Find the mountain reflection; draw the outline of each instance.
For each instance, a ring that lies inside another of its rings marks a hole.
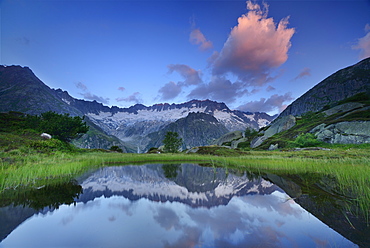
[[[357,247],[355,245],[310,214],[292,200],[281,188],[256,174],[221,168],[205,167],[193,164],[149,164],[140,166],[105,167],[88,174],[67,186],[69,193],[63,197],[64,201],[56,200],[54,205],[49,202],[40,203],[40,205],[28,204],[23,219],[19,218],[8,227],[7,237],[0,242],[0,248],[15,247],[179,247]],[[11,211],[20,213],[19,206],[15,207],[11,205],[0,208],[0,222],[8,224],[12,222],[6,217]],[[64,195],[55,188],[55,195]]]
[[[109,197],[114,195],[119,196],[123,196],[131,200],[137,200],[143,198],[158,202],[181,202],[193,207],[205,207],[209,208],[220,205],[227,205],[230,200],[233,196],[238,196],[256,194],[270,194],[275,191],[279,191],[283,192],[279,187],[259,177],[250,180],[245,173],[238,175],[233,174],[232,171],[227,172],[222,168],[216,168],[196,166],[193,164],[183,164],[179,165],[167,164],[159,166],[156,164],[148,164],[150,165],[135,166],[105,167],[93,173],[81,183],[84,194],[80,197],[79,201],[87,202],[102,196]]]

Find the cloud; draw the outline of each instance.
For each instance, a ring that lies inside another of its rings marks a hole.
[[[123,92],[124,90],[125,92],[125,88],[123,87],[118,87],[118,90]]]
[[[358,40],[357,44],[352,47],[354,49],[360,50],[360,59],[364,59],[365,58],[370,57],[370,24],[366,24],[365,27],[365,32],[367,32],[367,34],[363,37],[358,39]]]
[[[173,73],[174,71],[180,74],[185,80],[179,84],[183,84],[185,86],[196,85],[202,83],[202,81],[200,75],[200,71],[196,71],[196,70],[186,65],[182,64],[171,64],[167,66],[169,70],[168,73]]]
[[[299,75],[295,77],[292,81],[294,81],[298,79],[302,78],[306,76],[311,76],[311,69],[306,67],[302,69],[302,71],[298,74]]]
[[[197,28],[192,30],[189,36],[189,40],[191,44],[195,45],[199,45],[199,49],[202,51],[205,51],[210,49],[213,48],[213,44],[211,41],[207,40],[203,33],[200,31],[201,30]]]
[[[209,84],[202,84],[192,90],[188,96],[189,99],[211,99],[219,101],[228,102],[234,102],[237,98],[250,93],[244,86],[243,82],[237,82],[233,83],[229,80],[223,77],[214,76]]]
[[[81,82],[78,82],[76,83],[75,84],[78,89],[84,90],[82,91],[87,91],[88,90],[86,85]]]
[[[180,74],[183,79],[184,77],[184,81],[180,81],[176,83],[172,81],[163,86],[158,92],[159,92],[159,99],[164,100],[169,100],[174,98],[178,96],[181,92],[184,87],[189,87],[189,86],[202,84],[202,80],[200,75],[200,71],[196,71],[196,70],[186,65],[182,64],[171,64],[167,66],[169,70],[168,73],[170,74],[174,72],[176,72]]]
[[[88,89],[86,85],[81,82],[80,82],[75,83],[75,84],[77,88],[83,90],[81,91],[85,91],[83,93],[79,93],[84,99],[89,100],[96,101],[105,104],[109,104],[109,100],[111,99],[107,98],[101,97],[91,93]]]
[[[278,109],[280,113],[282,111],[286,108],[287,105],[282,103],[290,101],[294,99],[291,95],[291,91],[282,95],[275,94],[268,98],[269,99],[264,98],[260,98],[260,100],[248,102],[238,107],[237,109],[248,112],[269,112],[274,111]]]
[[[288,51],[291,46],[290,40],[295,32],[295,28],[287,28],[288,22],[288,17],[283,19],[276,25],[273,18],[267,18],[268,8],[267,4],[263,4],[263,8],[259,5],[248,1],[247,4],[248,13],[241,16],[238,20],[238,25],[233,28],[220,53],[214,53],[210,59],[212,63],[214,76],[229,73],[236,75],[239,79],[253,86],[262,86],[267,82],[275,79],[270,76],[272,68],[280,67],[288,58]]]
[[[270,92],[275,90],[277,89],[269,85],[266,89],[267,92]]]
[[[25,46],[29,46],[31,42],[29,38],[25,36],[21,37],[20,37],[15,40],[20,44]]]
[[[141,96],[140,98],[140,93],[138,92],[136,92],[131,95],[127,97],[124,97],[116,98],[116,101],[119,102],[123,101],[126,102],[130,102],[141,103],[142,101]],[[121,87],[119,88],[124,88],[122,87]]]
[[[159,93],[159,98],[162,100],[169,100],[174,98],[180,94],[181,92],[182,86],[171,81],[165,85],[158,91]]]

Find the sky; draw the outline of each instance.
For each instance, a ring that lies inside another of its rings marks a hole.
[[[191,1],[187,0],[106,0],[0,0],[0,65],[26,65],[49,87],[68,91],[70,95],[78,99],[95,100],[107,106],[128,107],[138,103],[148,106],[159,103],[181,103],[194,99],[224,102],[231,109],[255,112],[279,113],[288,105],[318,83],[338,70],[354,64],[370,56],[370,0],[283,0],[249,1],[227,0],[220,1],[210,0]]]

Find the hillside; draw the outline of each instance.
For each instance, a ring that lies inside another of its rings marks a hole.
[[[297,139],[300,134],[311,133],[317,141],[332,144],[359,144],[370,143],[370,57],[352,66],[343,69],[333,74],[318,84],[303,95],[286,108],[270,125],[263,128],[260,131],[250,142],[252,148],[258,147],[262,149],[274,149],[293,145],[293,141]]]
[[[329,108],[336,105],[337,102],[353,96],[359,93],[364,93],[370,96],[370,58],[367,58],[352,66],[340,70],[326,78],[293,102],[279,115],[280,117],[289,115],[298,116],[310,111],[315,112],[322,110],[324,108]]]
[[[177,132],[179,136],[183,141],[182,149],[188,149],[192,147],[199,146],[209,145],[216,139],[228,132],[224,125],[218,122],[216,118],[210,115],[203,113],[190,113],[187,117],[179,119],[176,121],[168,125],[159,131],[157,132],[153,132],[147,136],[152,140],[148,143],[150,147],[159,147],[163,145],[162,140],[164,139],[166,132]]]

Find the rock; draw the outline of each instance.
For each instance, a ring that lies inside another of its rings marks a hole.
[[[212,143],[215,145],[216,145],[220,146],[225,143],[230,142],[232,142],[240,139],[243,138],[243,132],[241,131],[232,131],[234,132],[230,132],[223,135]]]
[[[40,135],[43,139],[48,140],[46,139],[50,139],[53,137],[49,134],[47,133],[43,133]]]
[[[251,147],[253,148],[257,147],[262,144],[262,142],[277,133],[279,133],[287,130],[294,126],[296,123],[296,119],[295,117],[291,115],[287,115],[287,116],[280,117],[271,123],[271,125],[263,132],[263,136],[258,137],[254,139],[251,143]]]
[[[329,109],[322,112],[327,116],[329,116],[337,113],[344,112],[348,112],[348,111],[363,107],[364,105],[364,104],[356,102],[347,102],[349,103],[342,104]]]
[[[194,147],[186,151],[187,155],[189,153],[197,153],[199,151],[199,147]]]
[[[278,144],[273,145],[275,144],[271,144],[269,148],[267,149],[271,151],[272,150],[277,150],[278,148]]]
[[[333,143],[350,144],[355,144],[370,143],[370,121],[353,121],[351,122],[340,122],[333,124],[328,125],[324,124],[321,124],[312,129],[310,132],[315,134],[318,140],[328,143],[335,144]]]
[[[331,75],[312,88],[288,106],[280,115],[281,116],[292,115],[299,116],[310,111],[315,112],[322,110],[326,105],[330,105],[337,102],[353,96],[360,93],[364,93],[370,97],[370,79],[369,75],[370,71],[370,57],[363,60],[352,66],[342,69]]]
[[[231,144],[231,148],[235,149],[236,148],[237,148],[239,143],[245,142],[248,141],[248,138],[240,138],[240,139],[232,141]]]

